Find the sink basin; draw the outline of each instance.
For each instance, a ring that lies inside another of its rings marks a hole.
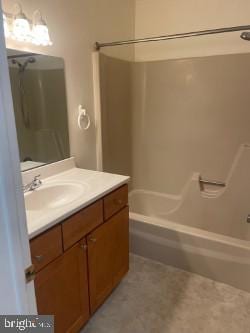
[[[85,192],[85,188],[83,185],[74,183],[61,183],[59,184],[45,184],[33,191],[29,192],[25,194],[25,202],[26,210],[31,211],[35,211],[47,209],[57,209],[74,201],[80,197]]]

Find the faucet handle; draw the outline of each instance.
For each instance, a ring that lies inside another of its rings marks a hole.
[[[38,186],[42,184],[41,178],[40,180],[39,178],[41,177],[40,173],[38,176],[37,174],[34,178],[33,182],[37,185],[38,185]]]

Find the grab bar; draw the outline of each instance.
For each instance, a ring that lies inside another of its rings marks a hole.
[[[204,185],[204,184],[217,186],[224,187],[226,186],[226,183],[225,182],[217,181],[213,181],[200,178],[199,180],[200,184]]]

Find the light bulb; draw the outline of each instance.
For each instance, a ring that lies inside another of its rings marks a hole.
[[[13,38],[19,41],[30,41],[31,37],[31,31],[29,22],[26,16],[21,12],[15,16],[13,23]]]
[[[33,19],[32,38],[32,42],[37,45],[41,45],[45,46],[52,45],[52,43],[49,35],[49,31],[46,23],[43,19],[40,11],[38,10],[33,13]]]
[[[39,23],[35,25],[34,26],[32,30],[32,42],[37,45],[44,45],[42,46],[52,45],[52,43],[50,39],[48,28],[46,24],[41,24]]]
[[[10,32],[8,24],[6,15],[4,14],[3,13],[3,17],[4,31],[5,36],[7,39],[10,35]]]

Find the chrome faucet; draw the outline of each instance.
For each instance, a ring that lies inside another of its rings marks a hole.
[[[38,178],[40,178],[40,175],[36,175],[38,176],[35,176],[33,180],[29,183],[23,186],[23,192],[25,193],[31,191],[33,191],[38,188],[42,185],[42,181]]]

